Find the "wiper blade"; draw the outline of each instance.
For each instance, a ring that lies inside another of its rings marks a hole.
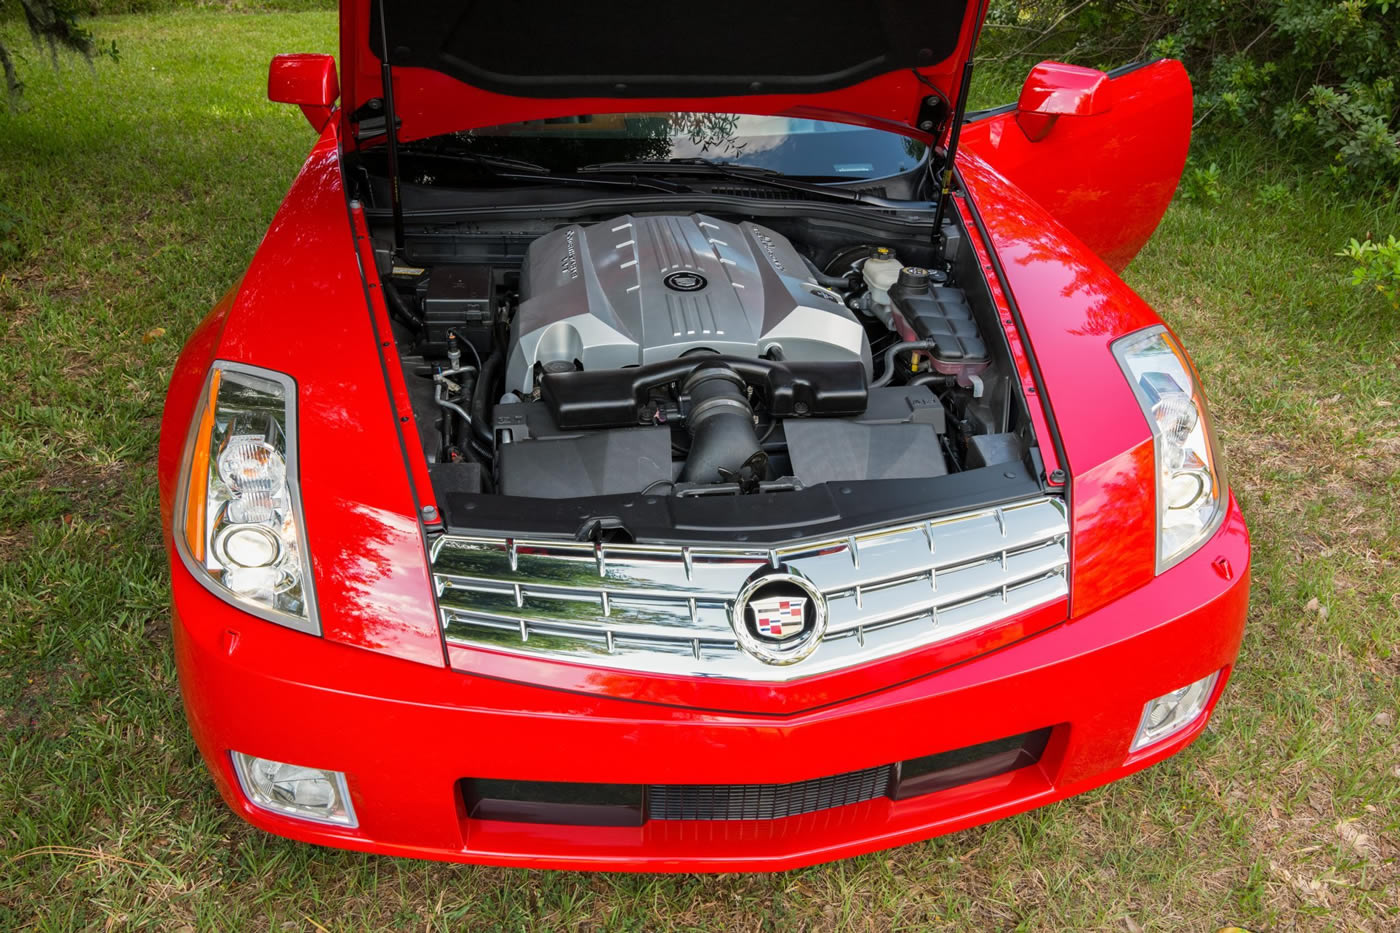
[[[400,154],[414,158],[447,161],[481,166],[485,168],[544,175],[554,174],[546,166],[526,160],[488,154],[465,152],[449,152],[400,146]]]
[[[622,180],[557,173],[543,165],[522,159],[478,153],[401,149],[399,153],[413,159],[437,160],[477,166],[487,170],[492,177],[550,183],[613,187],[638,188],[674,193],[684,193],[693,190],[685,185],[657,180],[630,179]]]
[[[891,200],[847,189],[829,187],[812,180],[823,176],[790,176],[770,168],[747,166],[696,157],[670,160],[641,160],[629,162],[605,162],[582,166],[576,172],[606,174],[640,174],[709,175],[790,190],[841,201],[888,208],[909,209],[910,203]],[[839,181],[851,181],[845,178],[833,178]]]
[[[582,172],[622,172],[635,170],[652,172],[665,171],[674,171],[680,174],[691,168],[705,170],[710,170],[705,173],[742,172],[758,176],[782,176],[780,172],[774,169],[756,166],[745,166],[735,163],[701,157],[687,157],[661,160],[644,159],[625,161],[610,161],[581,166],[577,171]]]

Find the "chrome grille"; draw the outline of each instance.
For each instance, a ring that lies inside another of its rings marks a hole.
[[[433,543],[432,563],[442,626],[448,644],[507,651],[522,655],[666,675],[696,675],[771,681],[790,680],[835,670],[945,640],[1067,595],[1067,519],[1060,499],[1044,498],[840,537],[798,541],[778,547],[611,545],[444,535]],[[740,650],[729,621],[729,609],[745,579],[766,565],[800,572],[820,589],[828,601],[830,622],[822,643],[811,656],[789,667],[767,665]]]

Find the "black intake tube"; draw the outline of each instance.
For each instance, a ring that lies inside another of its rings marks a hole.
[[[738,480],[747,468],[755,479],[762,479],[767,463],[767,455],[760,446],[753,421],[753,411],[746,394],[744,379],[727,365],[711,363],[698,366],[684,382],[683,391],[691,399],[686,424],[693,438],[679,481],[689,483],[710,483]]]

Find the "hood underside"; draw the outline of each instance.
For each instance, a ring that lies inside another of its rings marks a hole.
[[[761,5],[725,0],[671,9],[660,3],[618,0],[604,4],[490,3],[455,0],[386,0],[387,28],[401,138],[412,139],[488,125],[577,114],[643,110],[699,110],[811,116],[888,128],[929,139],[940,131],[957,93],[981,17],[981,0],[881,0],[866,4],[830,1]],[[378,0],[343,0],[341,13],[343,108],[349,122],[365,119],[365,106],[382,96],[381,65],[383,57]]]

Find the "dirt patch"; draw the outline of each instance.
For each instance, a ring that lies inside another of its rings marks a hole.
[[[100,464],[70,460],[59,460],[35,482],[37,490],[71,493],[77,512],[87,517],[96,517],[106,514],[112,500],[118,497],[122,488],[151,483],[151,477],[143,465],[121,460]]]
[[[17,561],[28,551],[34,538],[34,533],[32,527],[25,525],[0,531],[0,563],[7,564]]]
[[[28,735],[43,729],[50,720],[50,714],[63,697],[72,693],[68,683],[72,673],[63,669],[51,670],[40,670],[29,668],[20,673],[4,675],[8,682],[6,692],[15,691],[13,700],[0,707],[0,734]]]

